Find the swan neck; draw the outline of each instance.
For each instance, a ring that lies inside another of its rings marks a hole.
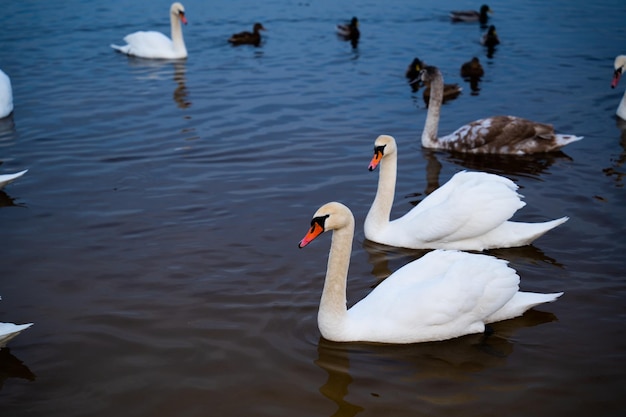
[[[377,192],[374,200],[366,218],[364,228],[366,237],[373,236],[376,230],[380,230],[386,226],[389,222],[394,199],[397,173],[397,152],[390,153],[392,154],[385,155],[379,166],[380,171],[379,175]]]
[[[181,52],[185,52],[186,54],[186,49],[183,36],[180,18],[174,14],[170,14],[171,32],[171,36],[174,50]]]
[[[430,84],[431,91],[428,108],[424,129],[422,135],[422,146],[426,148],[438,148],[438,126],[440,117],[440,113],[443,100],[443,93],[444,85],[443,78],[439,72],[437,72]]]
[[[354,218],[345,226],[334,231],[332,238],[325,281],[320,303],[318,314],[318,325],[323,336],[328,339],[337,340],[338,336],[341,332],[347,315],[346,296],[347,279],[353,240],[354,228]]]
[[[616,113],[621,119],[626,120],[626,91],[625,91]]]

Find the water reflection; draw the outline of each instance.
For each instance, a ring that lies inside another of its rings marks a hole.
[[[10,353],[10,348],[0,348],[0,390],[2,389],[6,380],[10,378],[18,378],[25,379],[29,381],[34,381],[36,377],[34,373],[19,359]]]
[[[372,267],[371,273],[378,281],[373,287],[377,285],[399,268],[412,261],[420,258],[431,250],[418,250],[392,247],[384,245],[364,239],[362,246],[365,251],[368,255],[368,262]],[[537,264],[544,263],[564,270],[564,265],[546,254],[540,249],[533,245],[527,245],[522,247],[499,249],[492,249],[484,252],[487,254],[516,264],[529,263]]]
[[[612,163],[610,167],[604,168],[603,171],[606,175],[610,177],[614,177],[615,181],[617,187],[623,187],[623,179],[626,174],[621,168],[626,160],[626,121],[616,116],[616,125],[620,132],[620,145],[622,149],[619,155],[616,159],[611,159]]]
[[[16,199],[9,196],[4,190],[0,190],[0,207],[7,207],[11,206],[20,207],[25,207],[27,206],[23,203],[16,203],[15,201]]]
[[[471,170],[482,171],[500,175],[510,175],[534,178],[538,178],[550,168],[556,161],[572,161],[572,158],[561,151],[540,154],[526,155],[477,154],[458,153],[443,151],[435,151],[423,149],[423,155],[427,162],[427,171],[434,168],[440,163],[431,160],[442,158],[447,161]],[[427,177],[430,182],[435,180],[432,179],[433,173],[427,173]]]
[[[0,119],[0,147],[13,144],[17,138],[17,132],[15,126],[14,116],[15,112],[7,117]]]
[[[177,88],[174,90],[173,97],[178,107],[182,109],[187,108],[191,106],[191,102],[187,99],[188,91],[186,85],[186,66],[185,62],[178,61],[173,63],[174,67],[174,80],[177,84]]]
[[[489,333],[470,335],[445,341],[403,345],[344,343],[332,342],[320,337],[317,349],[318,357],[314,362],[328,374],[327,381],[318,389],[322,395],[336,404],[337,410],[330,416],[337,417],[345,417],[354,416],[365,410],[365,406],[345,400],[351,389],[357,393],[368,389],[371,396],[383,396],[378,392],[372,392],[372,389],[395,390],[396,383],[403,387],[410,386],[415,390],[414,395],[422,401],[437,405],[449,401],[472,402],[473,398],[464,383],[474,374],[493,368],[505,366],[508,356],[514,351],[514,343],[510,341],[514,333],[519,329],[557,321],[555,314],[530,309],[522,317],[493,324]],[[393,380],[389,380],[382,386],[366,386],[371,376],[378,382],[378,375],[394,375]],[[458,382],[461,393],[453,389],[439,390],[440,382],[449,387]],[[355,380],[352,375],[359,376],[357,385],[351,387]]]
[[[128,57],[129,66],[137,68],[147,70],[147,78],[160,78],[164,75],[169,73],[169,66],[173,66],[173,81],[177,84],[173,92],[173,99],[177,106],[182,109],[190,107],[192,102],[188,100],[189,93],[186,84],[186,61],[182,60],[152,60],[133,57]]]

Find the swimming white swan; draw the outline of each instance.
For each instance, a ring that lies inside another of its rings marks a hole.
[[[525,205],[517,191],[517,185],[507,178],[498,175],[481,172],[469,172],[463,171],[456,174],[445,184],[436,190],[402,217],[390,222],[390,215],[395,193],[397,162],[397,146],[394,137],[382,135],[375,140],[374,155],[369,166],[370,172],[380,165],[380,170],[377,193],[365,220],[364,229],[365,237],[372,241],[392,246],[416,249],[451,249],[480,251],[486,249],[515,247],[527,245],[553,228],[567,221],[568,217],[540,223],[526,223],[509,221],[516,211]]]
[[[568,144],[582,139],[584,137],[562,134],[555,134],[553,126],[513,116],[495,116],[475,121],[461,127],[449,135],[438,138],[438,127],[441,109],[443,92],[443,77],[437,68],[431,66],[425,68],[422,72],[422,81],[431,83],[431,93],[425,125],[422,135],[422,146],[431,149],[442,149],[459,152],[470,153],[484,153],[515,154],[520,155],[556,151]]]
[[[457,251],[439,250],[433,251],[399,269],[383,281],[369,294],[348,310],[346,306],[346,285],[354,231],[354,218],[348,207],[336,202],[324,204],[314,215],[310,229],[299,244],[302,249],[324,231],[333,231],[326,276],[318,313],[318,327],[323,337],[331,341],[344,342],[354,341],[388,343],[411,343],[442,340],[484,331],[485,324],[520,316],[527,310],[539,304],[556,300],[562,293],[542,294],[519,291],[519,276],[506,262],[490,256]]]
[[[12,113],[13,109],[13,101],[12,88],[10,79],[7,74],[0,69],[0,118],[4,118],[8,116]]]
[[[4,174],[0,175],[0,189],[4,188],[5,186],[14,181],[26,173],[29,170],[26,170],[12,174]]]
[[[616,87],[623,73],[626,68],[626,55],[620,55],[615,58],[614,65],[614,69],[615,69],[611,85],[612,89]],[[616,113],[621,119],[626,120],[626,90],[616,112]]]
[[[123,39],[128,45],[120,46],[112,44],[111,47],[123,53],[133,56],[151,59],[180,59],[187,58],[188,54],[183,37],[182,28],[180,22],[187,24],[184,7],[181,3],[176,2],[171,5],[170,12],[171,34],[171,39],[159,32],[153,31],[140,31],[129,34]]]

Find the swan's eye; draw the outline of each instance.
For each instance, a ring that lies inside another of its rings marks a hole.
[[[311,232],[314,230],[316,225],[321,227],[323,231],[324,229],[325,231],[325,223],[326,219],[331,215],[324,215],[326,216],[321,216],[313,218],[311,221]]]

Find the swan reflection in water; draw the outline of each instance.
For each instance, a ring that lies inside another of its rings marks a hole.
[[[0,348],[0,390],[4,387],[5,381],[11,378],[21,378],[30,381],[34,381],[36,377],[34,373],[20,360],[12,354],[10,353],[10,349],[5,347],[6,348]]]
[[[453,399],[458,404],[459,398],[467,400],[463,407],[475,399],[466,382],[471,379],[473,374],[493,368],[505,366],[508,356],[514,351],[514,343],[509,340],[518,329],[556,321],[555,314],[530,309],[521,317],[491,324],[492,332],[465,336],[445,341],[397,345],[332,342],[320,337],[317,349],[318,357],[314,362],[328,374],[326,382],[320,386],[319,391],[326,398],[334,402],[338,409],[330,416],[341,417],[354,416],[367,409],[364,398],[375,397],[393,401],[397,392],[406,392],[406,386],[414,387],[414,391],[405,394],[436,407]],[[482,390],[478,384],[473,389]],[[441,390],[442,385],[449,388]],[[362,403],[355,403],[359,398]]]
[[[472,171],[480,171],[509,177],[525,177],[538,179],[544,173],[556,162],[573,161],[565,152],[559,151],[541,154],[523,155],[479,154],[458,153],[441,150],[434,150],[422,148],[422,155],[426,163],[426,187],[423,193],[427,195],[440,187],[441,159]],[[407,197],[421,196],[420,192]],[[413,201],[414,206],[420,201]]]
[[[129,66],[140,69],[144,69],[146,73],[140,75],[140,78],[151,78],[160,79],[164,76],[170,74],[169,68],[170,64],[173,68],[173,81],[177,84],[173,92],[173,99],[178,108],[185,109],[191,106],[192,102],[188,98],[189,93],[186,84],[186,62],[182,60],[153,60],[134,57],[128,57]]]
[[[626,172],[622,169],[622,165],[626,162],[626,121],[616,116],[616,126],[620,131],[620,145],[622,149],[620,153],[617,158],[612,158],[611,161],[612,162],[611,166],[603,169],[606,176],[613,177],[615,178],[615,182],[617,187],[623,187],[623,179],[626,175]]]

